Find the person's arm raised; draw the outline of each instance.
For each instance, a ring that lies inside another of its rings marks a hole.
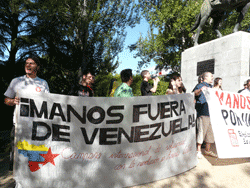
[[[153,79],[154,83],[154,85],[152,89],[150,91],[154,93],[156,92],[158,83],[160,81],[158,77],[157,77]]]

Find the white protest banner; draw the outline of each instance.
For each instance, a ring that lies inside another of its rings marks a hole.
[[[209,89],[204,91],[209,107],[210,118],[214,135],[217,152],[219,158],[239,158],[250,157],[250,96],[242,94],[212,89]]]
[[[111,98],[92,98],[68,96],[43,93],[39,95],[20,93],[20,103],[18,111],[18,123],[16,127],[16,144],[14,172],[14,179],[24,187],[51,187],[65,188],[74,187],[121,187],[142,184],[166,178],[187,171],[197,165],[195,131],[195,119],[194,98],[192,94],[185,94],[153,97]]]

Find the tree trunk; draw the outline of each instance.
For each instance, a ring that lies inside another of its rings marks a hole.
[[[84,0],[83,5],[82,7],[81,5],[81,13],[80,11],[82,23],[79,25],[81,29],[80,30],[79,35],[81,42],[81,62],[81,70],[84,71],[87,69],[88,61],[87,47],[88,33],[88,25],[87,10],[87,0]]]
[[[18,33],[18,16],[17,14],[13,14],[13,18],[11,26],[12,29],[11,30],[12,34],[11,32],[11,44],[10,55],[8,61],[9,66],[12,67],[12,72],[11,70],[10,76],[13,78],[17,76],[17,70],[15,68],[16,55],[18,50],[17,39],[18,41],[17,37]]]

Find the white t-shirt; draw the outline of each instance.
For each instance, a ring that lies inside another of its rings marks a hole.
[[[48,85],[46,81],[38,77],[34,78],[28,78],[25,74],[24,76],[18,77],[13,79],[10,84],[5,93],[3,94],[7,97],[14,99],[16,96],[19,91],[30,93],[31,91],[32,93],[37,92],[37,93],[41,92],[48,93],[50,92],[49,89]],[[16,123],[14,118],[13,117],[13,122]],[[15,118],[15,109],[14,111],[14,116]]]
[[[48,85],[46,81],[38,77],[34,78],[27,78],[27,76],[25,75],[20,77],[19,77],[12,80],[7,90],[4,94],[7,97],[11,98],[15,98],[16,95],[18,91],[33,92],[42,92],[49,93],[49,89]]]

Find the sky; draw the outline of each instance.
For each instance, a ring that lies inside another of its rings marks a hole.
[[[120,72],[124,69],[125,69],[129,68],[133,70],[133,74],[137,74],[136,73],[138,62],[138,61],[142,60],[139,58],[134,58],[133,55],[137,52],[130,52],[130,49],[129,51],[128,46],[137,42],[141,34],[144,37],[146,37],[149,29],[149,25],[147,21],[145,19],[141,19],[140,24],[133,28],[129,27],[126,29],[127,33],[126,39],[125,39],[123,51],[118,55],[119,57],[119,62],[121,62],[121,63],[116,71],[116,73],[120,74]],[[147,68],[143,67],[146,69],[150,71],[150,72],[154,70],[155,64],[154,62],[151,62],[149,66]]]

